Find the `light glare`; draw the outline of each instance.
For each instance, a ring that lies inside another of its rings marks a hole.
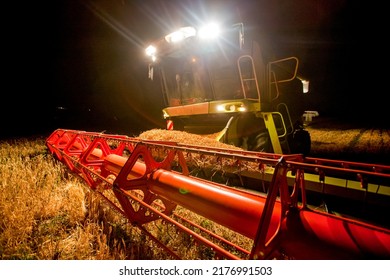
[[[155,47],[152,45],[151,45],[147,47],[145,51],[146,51],[146,55],[149,56],[155,56],[156,52],[156,47]]]
[[[180,29],[165,36],[165,40],[169,43],[175,43],[183,40],[187,38],[192,37],[196,35],[196,30],[192,27],[189,26],[187,27],[180,28]]]
[[[211,23],[199,29],[199,37],[203,39],[209,39],[216,38],[219,36],[220,32],[220,26],[215,23]]]

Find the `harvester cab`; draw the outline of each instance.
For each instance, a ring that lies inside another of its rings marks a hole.
[[[202,30],[187,26],[165,36],[148,47],[145,53],[150,57],[149,72],[149,79],[159,79],[166,106],[163,110],[163,116],[167,121],[167,128],[180,130],[198,134],[214,134],[219,141],[241,147],[246,150],[271,152],[279,154],[298,153],[308,154],[310,150],[310,136],[301,124],[301,114],[296,119],[292,118],[287,104],[280,101],[283,94],[281,90],[294,81],[301,80],[304,84],[304,90],[307,90],[307,82],[299,78],[297,73],[299,61],[295,56],[271,61],[265,61],[259,44],[254,41],[244,44],[244,25],[240,23],[223,30],[213,23]]]

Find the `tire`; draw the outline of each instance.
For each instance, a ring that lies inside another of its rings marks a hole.
[[[249,139],[248,144],[248,150],[252,151],[263,152],[272,152],[272,147],[270,137],[268,131],[263,131],[261,132],[251,136]]]
[[[306,156],[310,154],[311,146],[311,139],[310,135],[308,131],[304,129],[297,129],[293,132],[290,144],[291,153],[300,153]]]

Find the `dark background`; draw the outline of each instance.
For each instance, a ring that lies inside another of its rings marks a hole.
[[[296,56],[300,59],[300,74],[310,80],[310,95],[293,97],[300,98],[306,110],[318,110],[321,116],[330,116],[342,121],[355,121],[378,125],[388,125],[387,109],[386,74],[383,62],[386,37],[381,23],[386,20],[377,13],[381,8],[350,0],[289,0],[261,1],[249,0],[191,1],[119,0],[73,1],[56,0],[24,3],[18,2],[3,9],[6,19],[3,28],[3,81],[0,138],[46,134],[60,128],[100,131],[132,135],[152,128],[165,126],[162,116],[163,99],[155,84],[148,80],[148,69],[144,49],[152,41],[182,25],[193,24],[210,18],[228,22],[243,22],[248,32],[257,35],[264,47],[277,57]]]

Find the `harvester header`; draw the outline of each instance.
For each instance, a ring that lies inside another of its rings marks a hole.
[[[310,184],[305,175],[310,173],[322,180],[332,175],[334,179],[360,183],[368,199],[368,185],[390,181],[390,167],[319,159],[305,159],[300,155],[282,155],[182,144],[174,142],[143,140],[122,135],[107,135],[99,133],[58,129],[51,134],[46,143],[50,152],[68,167],[70,171],[84,181],[91,191],[102,197],[112,208],[127,218],[132,225],[138,228],[170,256],[175,259],[186,258],[170,246],[172,240],[180,234],[186,235],[191,242],[212,250],[211,259],[390,259],[390,228],[347,216],[330,213],[311,205],[306,184]],[[249,245],[238,244],[219,233],[206,228],[193,219],[193,214],[200,215],[204,221],[208,221],[232,232],[231,236],[241,236],[247,240]],[[152,227],[172,227],[169,237],[154,233]],[[256,189],[249,190],[249,181],[255,180]],[[194,174],[212,172],[204,178]],[[251,177],[250,173],[259,175]],[[193,166],[198,161],[199,165]]]

